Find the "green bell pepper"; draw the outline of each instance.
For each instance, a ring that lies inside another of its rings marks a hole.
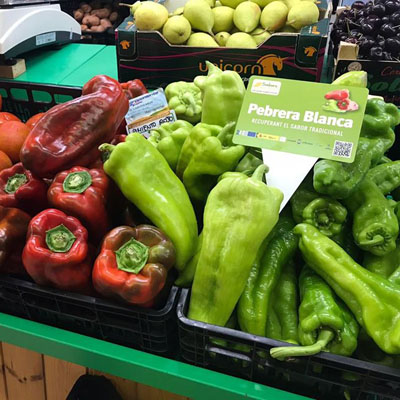
[[[223,71],[210,62],[206,61],[208,72],[207,76],[200,76],[195,78],[194,83],[201,89],[202,93],[203,107],[201,121],[203,123],[224,126],[228,123],[237,121],[240,111],[246,89],[244,84],[240,76],[237,72],[230,70]]]
[[[367,176],[370,179],[376,184],[381,191],[385,195],[390,193],[400,186],[400,161],[390,161],[385,163],[378,165],[368,171]]]
[[[235,171],[243,173],[249,176],[252,175],[256,168],[263,163],[262,159],[258,158],[258,157],[251,153],[246,153],[236,166]]]
[[[367,270],[358,264],[339,246],[329,238],[322,234],[313,226],[306,224],[298,224],[293,231],[300,236],[299,247],[306,262],[316,273],[321,276],[349,308],[359,323],[382,350],[389,354],[400,354],[400,287],[380,276]]]
[[[166,123],[161,125],[156,129],[151,131],[148,140],[151,143],[157,148],[167,161],[171,168],[171,169],[175,171],[182,147],[186,139],[189,135],[193,127],[189,122],[183,120],[179,120],[172,123]]]
[[[368,270],[388,279],[391,275],[400,265],[400,245],[397,241],[396,248],[392,251],[382,256],[378,256],[367,252],[364,253],[364,257],[362,265]]]
[[[314,190],[312,181],[312,177],[309,173],[297,189],[291,198],[290,203],[294,220],[297,223],[301,223],[303,220],[303,212],[307,205],[315,199],[321,196]]]
[[[297,238],[293,231],[295,224],[290,214],[290,210],[286,209],[281,214],[278,223],[264,244],[265,250],[258,254],[253,264],[237,308],[239,325],[243,331],[253,334],[262,336],[266,336],[266,332],[269,304],[271,300],[272,292],[276,286],[283,268],[294,256],[298,242]]]
[[[202,142],[202,141],[211,136],[216,136],[222,131],[222,127],[215,125],[210,125],[199,123],[194,127],[185,141],[182,147],[180,155],[177,164],[176,173],[179,178],[182,178],[185,170],[189,163],[192,157],[195,153]]]
[[[336,298],[333,292],[326,282],[322,279],[313,271],[309,267],[305,266],[302,270],[299,278],[300,296],[301,301],[299,309],[299,325],[298,330],[299,340],[302,346],[288,347],[279,347],[271,349],[270,353],[273,358],[284,359],[288,357],[301,356],[308,356],[316,354],[322,351],[326,351],[345,356],[350,356],[355,350],[357,346],[357,340],[359,329],[358,324],[348,309],[340,300]]]
[[[296,269],[293,260],[290,260],[283,268],[281,275],[272,294],[268,314],[266,326],[266,336],[269,338],[294,344],[298,344],[298,304],[297,281]]]
[[[104,144],[100,146],[100,150],[110,152],[110,156],[103,166],[105,172],[113,179],[124,195],[131,202],[148,218],[170,238],[176,248],[176,268],[181,271],[193,255],[196,249],[198,232],[196,219],[192,204],[182,183],[173,172],[160,152],[139,133],[133,133],[127,136],[126,141],[115,146]]]
[[[311,224],[320,230],[320,232],[329,237],[337,235],[340,233],[346,220],[347,214],[346,208],[340,203],[337,200],[326,197],[318,197],[310,202],[303,210],[303,222]]]
[[[232,145],[231,140],[235,123],[228,123],[216,137],[211,136],[203,140],[192,157],[183,175],[183,182],[191,199],[200,202],[205,202],[210,191],[217,182],[218,177],[222,174],[235,168],[242,157],[245,151],[244,147],[240,145]]]
[[[232,313],[239,298],[242,293],[258,250],[264,240],[272,230],[279,218],[279,209],[284,195],[280,190],[266,185],[261,181],[266,168],[262,165],[257,168],[252,177],[228,177],[220,180],[208,196],[204,212],[203,241],[193,283],[189,309],[189,318],[220,326],[224,326]]]
[[[179,81],[169,84],[165,89],[165,93],[168,103],[170,109],[174,110],[178,119],[185,120],[191,123],[196,123],[201,120],[202,108],[202,94],[200,89],[192,82]]]
[[[353,234],[356,244],[364,250],[379,256],[389,253],[395,249],[396,245],[396,240],[399,233],[399,224],[391,203],[386,198],[379,189],[376,184],[366,177],[360,184],[355,191],[345,202],[348,209],[353,216]]]

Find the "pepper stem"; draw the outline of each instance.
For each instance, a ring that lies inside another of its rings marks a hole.
[[[329,329],[322,329],[319,333],[317,340],[313,345],[305,346],[293,346],[277,347],[270,350],[270,355],[274,358],[281,360],[291,357],[305,356],[309,356],[314,355],[324,350],[324,349],[330,341],[334,339],[335,335],[333,331]]]
[[[265,174],[269,171],[269,167],[267,165],[263,164],[260,164],[255,170],[251,178],[252,179],[258,181],[262,181]]]
[[[51,230],[46,231],[46,235],[45,240],[48,247],[51,251],[58,253],[65,253],[69,251],[74,243],[76,239],[75,235],[66,227],[62,223],[54,228],[50,229]]]
[[[4,191],[5,190],[6,193],[11,194],[15,193],[19,188],[20,187],[25,184],[28,180],[25,174],[16,174],[8,178]]]
[[[101,153],[101,157],[103,162],[107,161],[116,146],[108,143],[102,143],[98,148]]]
[[[385,238],[381,235],[377,234],[379,235],[372,236],[374,237],[370,240],[359,241],[359,245],[364,246],[373,246],[377,245],[384,244],[385,240]]]
[[[138,241],[132,238],[123,245],[115,252],[116,256],[117,263],[118,269],[131,273],[138,274],[143,268],[146,264],[148,259],[149,253],[149,247]]]
[[[92,177],[88,171],[79,171],[77,172],[73,172],[68,174],[63,183],[63,188],[64,192],[71,193],[83,193],[87,188],[91,186],[92,182]]]
[[[217,137],[220,141],[223,146],[231,146],[232,144],[233,131],[232,130],[233,128],[236,124],[236,122],[228,122],[222,129],[218,134]]]

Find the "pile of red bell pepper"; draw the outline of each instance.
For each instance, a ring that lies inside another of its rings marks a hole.
[[[134,226],[132,215],[125,200],[117,188],[104,173],[98,148],[101,143],[118,143],[125,140],[125,116],[128,110],[129,99],[148,92],[145,87],[138,79],[122,85],[107,76],[96,76],[83,87],[82,96],[69,102],[57,105],[37,118],[20,152],[20,162],[0,172],[0,273],[27,274],[38,284],[81,293],[91,293],[95,290],[106,297],[117,298],[129,303],[151,306],[166,282],[168,271],[175,263],[175,251],[172,243],[158,228],[148,225]]]

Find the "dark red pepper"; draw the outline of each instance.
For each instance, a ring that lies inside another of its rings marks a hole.
[[[51,178],[57,173],[77,165],[85,167],[89,165],[99,157],[98,146],[103,143],[110,142],[128,110],[128,101],[119,83],[115,80],[103,75],[98,75],[85,84],[82,91],[82,96],[65,103],[60,104],[52,108],[42,117],[31,131],[25,141],[20,153],[20,158],[24,166],[40,177]]]
[[[175,264],[175,249],[172,243],[158,228],[148,225],[141,225],[135,228],[127,226],[120,226],[108,233],[104,239],[100,253],[95,262],[92,277],[94,288],[101,294],[107,297],[113,297],[132,304],[139,304],[143,306],[151,306],[159,293],[165,285],[168,270]]]
[[[67,216],[64,212],[54,209],[46,209],[32,219],[28,228],[26,244],[23,251],[22,258],[26,271],[37,284],[54,287],[71,291],[88,292],[90,288],[90,280],[92,267],[87,240],[88,236],[87,230],[75,217]]]
[[[17,163],[15,165],[0,172],[0,206],[7,207],[15,207],[31,213],[36,213],[47,207],[47,191],[48,187],[46,183],[42,180],[33,176],[31,172],[23,167],[22,163]]]
[[[149,93],[148,92],[145,86],[142,81],[138,79],[137,79],[132,80],[127,82],[121,83],[121,85],[128,99],[132,99],[140,96],[144,94]]]
[[[61,172],[55,177],[48,191],[48,200],[51,206],[61,210],[68,214],[78,218],[88,230],[91,238],[98,242],[103,238],[109,227],[109,223],[106,209],[109,187],[109,179],[102,169],[89,169],[82,167],[75,167],[69,170]]]
[[[337,100],[337,105],[339,109],[343,110],[347,110],[348,107],[350,103],[349,99],[343,99],[338,101]]]
[[[28,214],[21,210],[16,208],[11,208],[0,206],[0,273],[23,274],[25,273],[22,262],[22,251],[24,247],[28,226],[31,218]]]

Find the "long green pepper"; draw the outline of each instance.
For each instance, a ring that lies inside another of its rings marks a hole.
[[[176,249],[176,268],[181,271],[193,255],[196,249],[198,232],[196,217],[190,200],[182,183],[173,172],[160,152],[139,133],[134,133],[127,136],[126,141],[115,146],[104,144],[100,146],[100,151],[106,151],[111,153],[108,159],[104,164],[104,170],[116,183],[126,198],[138,207],[142,213],[164,232],[172,241]]]
[[[193,283],[188,316],[192,319],[221,326],[225,325],[233,311],[238,300],[243,291],[253,263],[260,246],[278,221],[280,204],[283,198],[282,192],[278,189],[266,186],[262,181],[266,168],[262,165],[257,168],[252,177],[247,177],[243,174],[236,172],[234,176],[222,178],[209,194],[204,211],[203,242]]]

